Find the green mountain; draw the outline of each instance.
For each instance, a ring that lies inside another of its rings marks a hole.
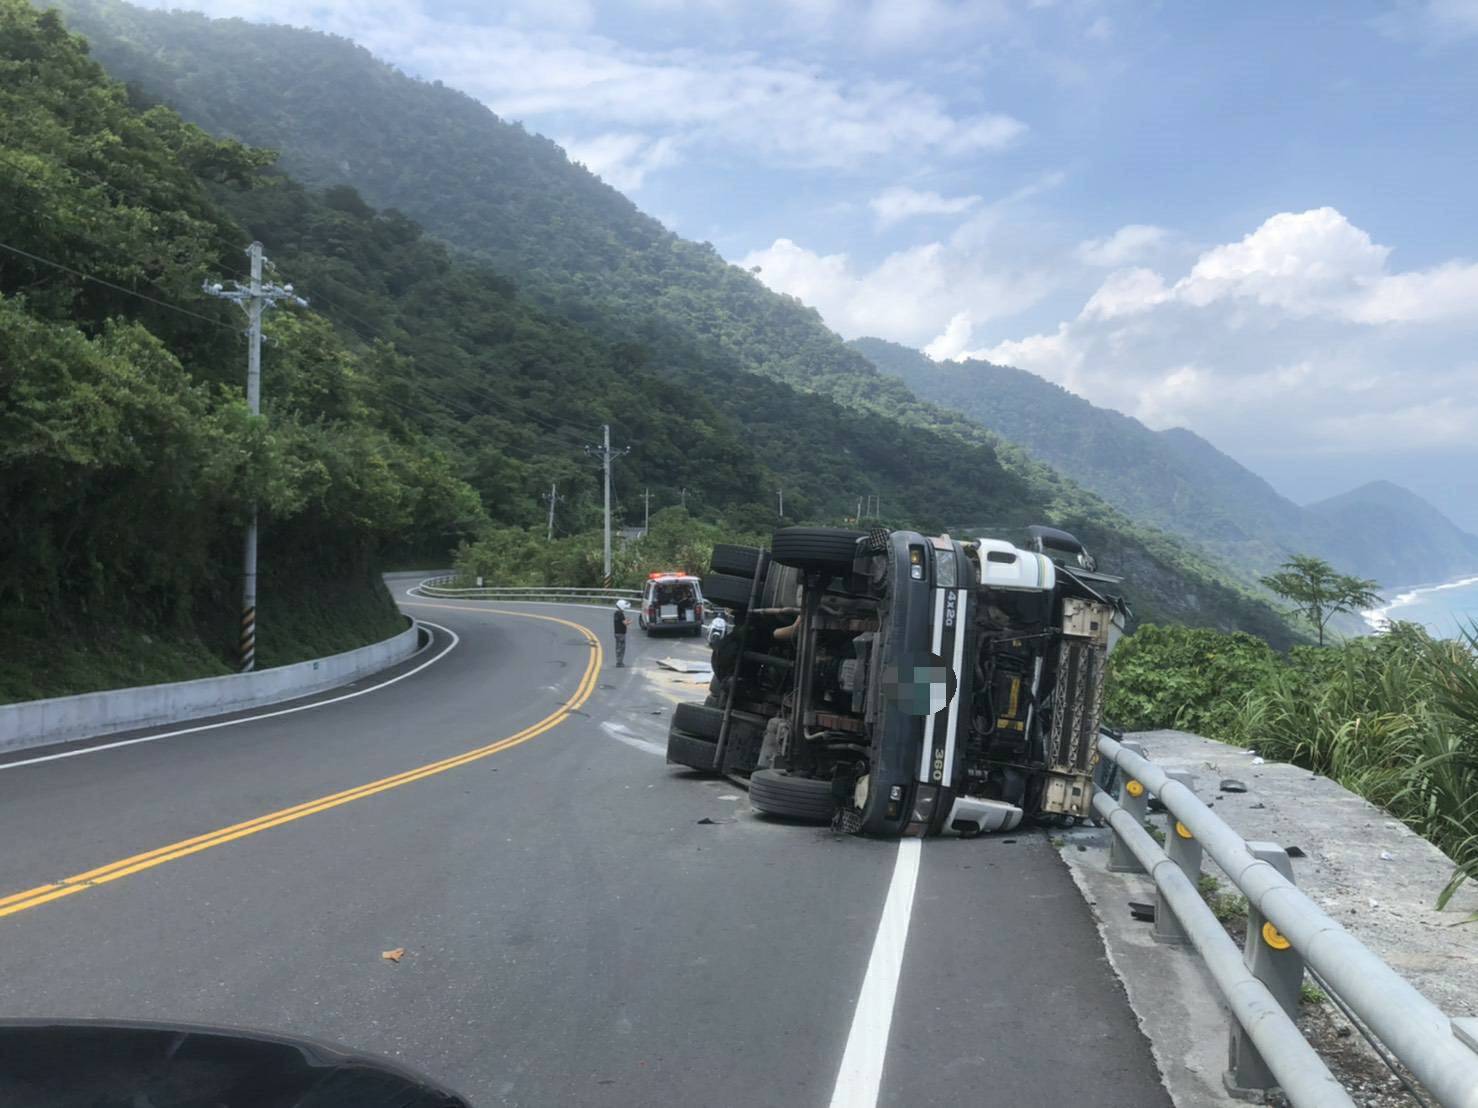
[[[1363,566],[1361,572],[1392,585],[1422,584],[1449,579],[1478,567],[1478,537],[1460,530],[1435,507],[1411,491],[1389,482],[1375,481],[1340,495],[1308,505],[1306,511],[1342,534],[1344,544],[1353,552],[1352,563]]]
[[[553,474],[588,482],[576,440],[594,423],[611,421],[633,455],[618,468],[618,497],[629,507],[649,482],[671,503],[682,485],[700,489],[704,507],[744,526],[755,526],[781,487],[790,518],[841,519],[865,494],[876,493],[903,519],[924,526],[1015,528],[1043,518],[1078,531],[1131,580],[1142,615],[1257,630],[1282,643],[1289,633],[1276,613],[1225,580],[1226,574],[1179,540],[1140,527],[973,422],[920,400],[826,330],[816,313],[722,261],[711,247],[675,237],[539,136],[504,122],[465,95],[408,78],[344,40],[305,31],[141,10],[105,0],[67,0],[68,17],[90,36],[95,55],[141,99],[169,103],[211,131],[281,151],[280,166],[316,188],[354,187],[356,200],[392,211],[356,215],[346,197],[334,217],[407,222],[410,216],[458,248],[443,259],[464,303],[450,310],[429,287],[411,297],[402,277],[384,278],[377,262],[353,258],[335,274],[333,238],[308,244],[329,268],[319,271],[298,255],[293,206],[257,192],[226,202],[287,268],[303,260],[293,278],[342,326],[411,361],[424,407],[442,407],[436,430],[448,444],[467,434],[456,424],[479,419],[478,466],[462,469],[497,520],[528,521]],[[605,376],[565,380],[561,341],[504,344],[506,328],[482,326],[488,299],[471,291],[480,284],[507,289],[544,335],[568,335],[574,350],[653,384],[627,400],[609,394]],[[730,479],[719,456],[687,448],[685,439],[711,431],[749,457]],[[642,434],[653,427],[672,447],[648,456]],[[377,308],[355,307],[359,284],[368,285]],[[538,425],[560,432],[541,446],[528,439]]]
[[[250,188],[269,156],[209,136],[164,108],[136,111],[53,13],[39,14],[22,0],[0,0],[0,519],[0,701],[223,671],[236,643],[242,531],[253,503],[262,518],[258,656],[263,666],[327,653],[390,635],[404,625],[372,568],[384,550],[482,520],[476,496],[428,437],[388,412],[373,359],[354,356],[323,317],[284,309],[276,315],[265,364],[270,386],[260,417],[249,413],[241,394],[246,355],[239,310],[201,295],[201,282],[238,266],[245,234],[220,205],[215,193]]]
[[[1321,504],[1300,507],[1201,437],[1181,427],[1156,432],[1122,413],[1096,406],[1057,385],[1022,370],[978,360],[937,363],[915,349],[869,337],[848,345],[925,398],[982,423],[1144,523],[1184,536],[1250,577],[1267,571],[1293,553],[1316,553],[1345,570],[1393,585],[1447,579],[1478,569],[1478,538],[1466,534],[1414,494],[1382,482]],[[1403,526],[1380,526],[1382,519],[1399,520]]]

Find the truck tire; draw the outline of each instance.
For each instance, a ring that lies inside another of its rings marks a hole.
[[[666,757],[667,763],[680,765],[705,772],[714,772],[716,768],[717,743],[713,740],[700,738],[684,733],[674,727],[669,730]]]
[[[763,552],[761,548],[720,543],[714,546],[710,562],[711,571],[716,574],[723,574],[746,578],[752,580],[759,567]]]
[[[775,532],[772,539],[772,557],[777,563],[804,570],[815,570],[837,574],[850,573],[855,554],[857,541],[866,536],[865,532],[837,528],[789,527]]]
[[[768,814],[816,824],[830,824],[836,807],[831,782],[791,775],[788,771],[773,769],[756,770],[750,777],[750,801],[754,810]]]
[[[702,578],[701,589],[704,601],[720,607],[730,608],[740,612],[747,609],[751,600],[752,579],[721,572],[713,572]]]
[[[723,712],[722,708],[710,707],[700,703],[683,702],[676,705],[671,720],[671,729],[714,744],[717,740],[722,722]]]

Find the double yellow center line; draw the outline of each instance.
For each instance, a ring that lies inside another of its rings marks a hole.
[[[581,632],[591,648],[588,662],[577,689],[560,707],[540,721],[515,734],[470,751],[388,777],[119,860],[48,884],[0,898],[0,918],[11,915],[100,886],[184,857],[474,762],[528,741],[556,727],[589,699],[595,689],[602,660],[602,650],[595,634],[579,624],[556,617],[500,610],[499,614],[559,623]]]

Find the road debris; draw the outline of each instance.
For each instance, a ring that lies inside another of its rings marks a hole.
[[[699,674],[712,672],[712,667],[710,662],[706,660],[697,660],[681,659],[668,657],[656,660],[656,664],[666,669],[681,673]]]
[[[1246,793],[1248,790],[1247,784],[1237,779],[1227,778],[1221,781],[1219,787],[1220,791],[1227,793]]]
[[[381,955],[381,959],[399,964],[406,952],[405,947],[398,947],[390,950],[383,951]]]

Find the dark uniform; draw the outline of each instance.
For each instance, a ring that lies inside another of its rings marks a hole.
[[[617,608],[614,612],[614,627],[616,662],[616,667],[624,667],[624,660],[628,620],[624,610]]]

